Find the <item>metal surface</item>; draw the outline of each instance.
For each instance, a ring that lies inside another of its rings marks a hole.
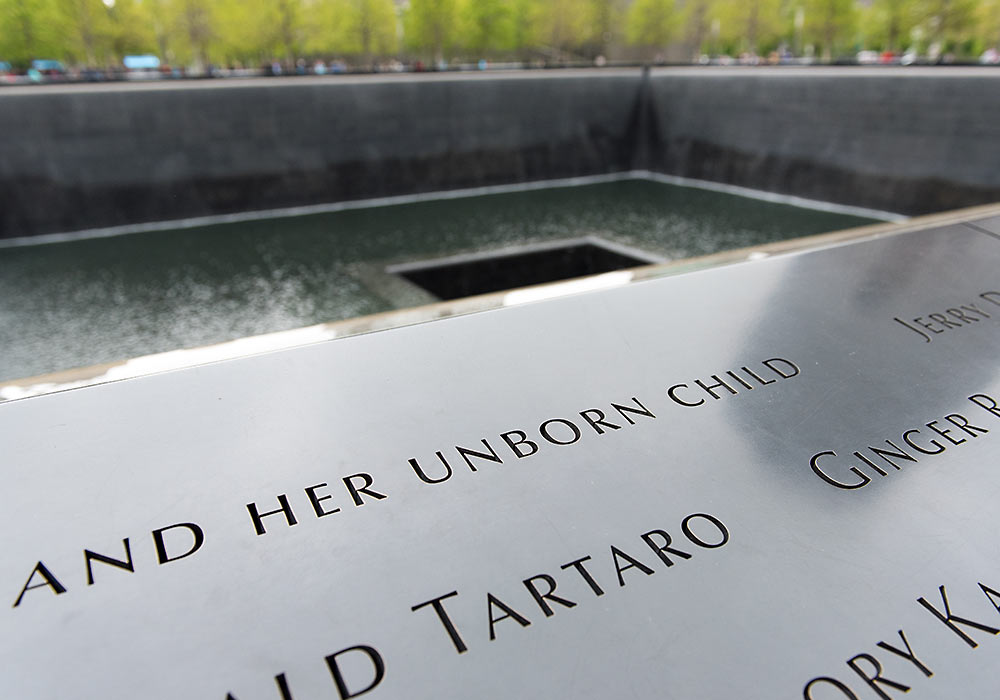
[[[0,437],[5,475],[0,581],[12,606],[4,613],[0,676],[8,697],[335,698],[359,693],[383,675],[365,698],[496,697],[692,698],[874,698],[912,687],[912,697],[989,697],[994,692],[1000,640],[1000,546],[996,542],[1000,416],[982,395],[1000,401],[1000,240],[994,234],[957,224],[673,277],[0,405]],[[257,534],[248,503],[261,513],[278,509],[281,494],[296,517],[291,527],[282,513],[265,516]],[[162,532],[162,553],[151,533],[179,523],[195,523],[205,541],[190,557],[194,531],[181,526]],[[869,448],[889,449],[887,439],[910,455],[894,468]],[[455,446],[486,453],[485,439],[502,463],[471,455],[472,472]],[[436,450],[450,462],[452,477],[434,484],[419,479],[411,459],[433,480],[446,475]],[[451,634],[430,601],[456,591],[438,604],[453,626]],[[734,388],[706,392],[714,374]]]

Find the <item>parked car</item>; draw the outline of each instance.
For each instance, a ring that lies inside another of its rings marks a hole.
[[[164,76],[161,72],[161,61],[156,55],[150,54],[144,54],[140,55],[126,55],[123,59],[123,64],[126,70],[125,78],[131,80],[153,80],[160,79]]]
[[[27,76],[15,69],[12,64],[6,61],[0,61],[0,86],[7,85],[13,85],[22,84],[28,82]]]
[[[49,59],[37,59],[32,61],[28,74],[34,82],[58,82],[66,79],[67,71],[61,61]]]

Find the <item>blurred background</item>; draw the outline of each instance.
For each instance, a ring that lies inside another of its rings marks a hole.
[[[1000,62],[1000,0],[0,0],[0,72],[6,82],[132,78],[321,74],[360,71],[408,71],[653,63],[793,63],[798,62],[923,63]]]

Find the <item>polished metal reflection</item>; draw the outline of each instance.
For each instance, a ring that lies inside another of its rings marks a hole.
[[[970,226],[955,224],[672,277],[0,405],[0,439],[8,472],[0,580],[13,604],[39,559],[67,590],[37,587],[6,613],[0,676],[11,697],[281,697],[282,682],[294,698],[338,697],[326,656],[360,645],[379,651],[385,675],[367,697],[799,698],[812,678],[832,677],[863,699],[873,692],[846,661],[864,652],[880,660],[885,676],[929,697],[989,697],[995,687],[997,636],[974,629],[975,650],[916,601],[922,597],[940,609],[942,585],[956,614],[1000,628],[1000,617],[978,583],[1000,590],[1000,554],[996,541],[1000,417],[967,400],[976,393],[1000,399],[1000,308],[980,296],[999,289],[1000,238]],[[835,450],[842,476],[860,452],[957,412],[987,431],[945,450],[876,474],[864,488],[840,490],[809,468],[812,455]],[[177,523],[197,523],[205,542],[192,556],[159,565],[152,531]],[[991,315],[922,337],[895,321],[923,318],[973,302]],[[550,601],[548,616],[524,582],[545,573],[572,607]],[[128,536],[135,572],[97,562],[88,586],[84,549],[120,558]],[[356,690],[374,677],[362,651],[342,658],[347,686]],[[641,536],[664,530],[683,553],[668,566]],[[266,534],[257,535],[247,504],[262,512],[277,510],[282,494],[298,519],[292,527],[281,512],[264,518]],[[899,628],[934,675],[876,645],[881,640],[901,648]],[[378,494],[357,507],[345,479],[364,473]],[[427,601],[457,592],[442,602],[466,649],[463,653]],[[503,463],[474,456],[470,469],[455,446],[484,451],[485,438]],[[612,546],[643,563],[622,572],[620,586]],[[495,639],[490,640],[490,593],[531,624],[493,608]],[[775,357],[800,370],[782,379],[766,372]],[[598,431],[581,413],[595,409],[617,427]],[[584,558],[601,595],[571,563]],[[667,389],[684,384],[688,404],[671,401]],[[818,684],[814,699],[838,697],[835,686]],[[714,375],[735,389],[706,393]],[[720,530],[698,513],[724,522],[729,539],[721,546]],[[438,484],[420,480],[413,459]],[[621,413],[615,404],[652,413]]]

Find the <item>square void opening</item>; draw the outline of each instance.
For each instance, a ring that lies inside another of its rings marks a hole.
[[[447,300],[605,273],[662,261],[648,254],[594,238],[586,238],[527,246],[488,253],[460,256],[388,267],[387,272],[398,275],[443,300]]]

